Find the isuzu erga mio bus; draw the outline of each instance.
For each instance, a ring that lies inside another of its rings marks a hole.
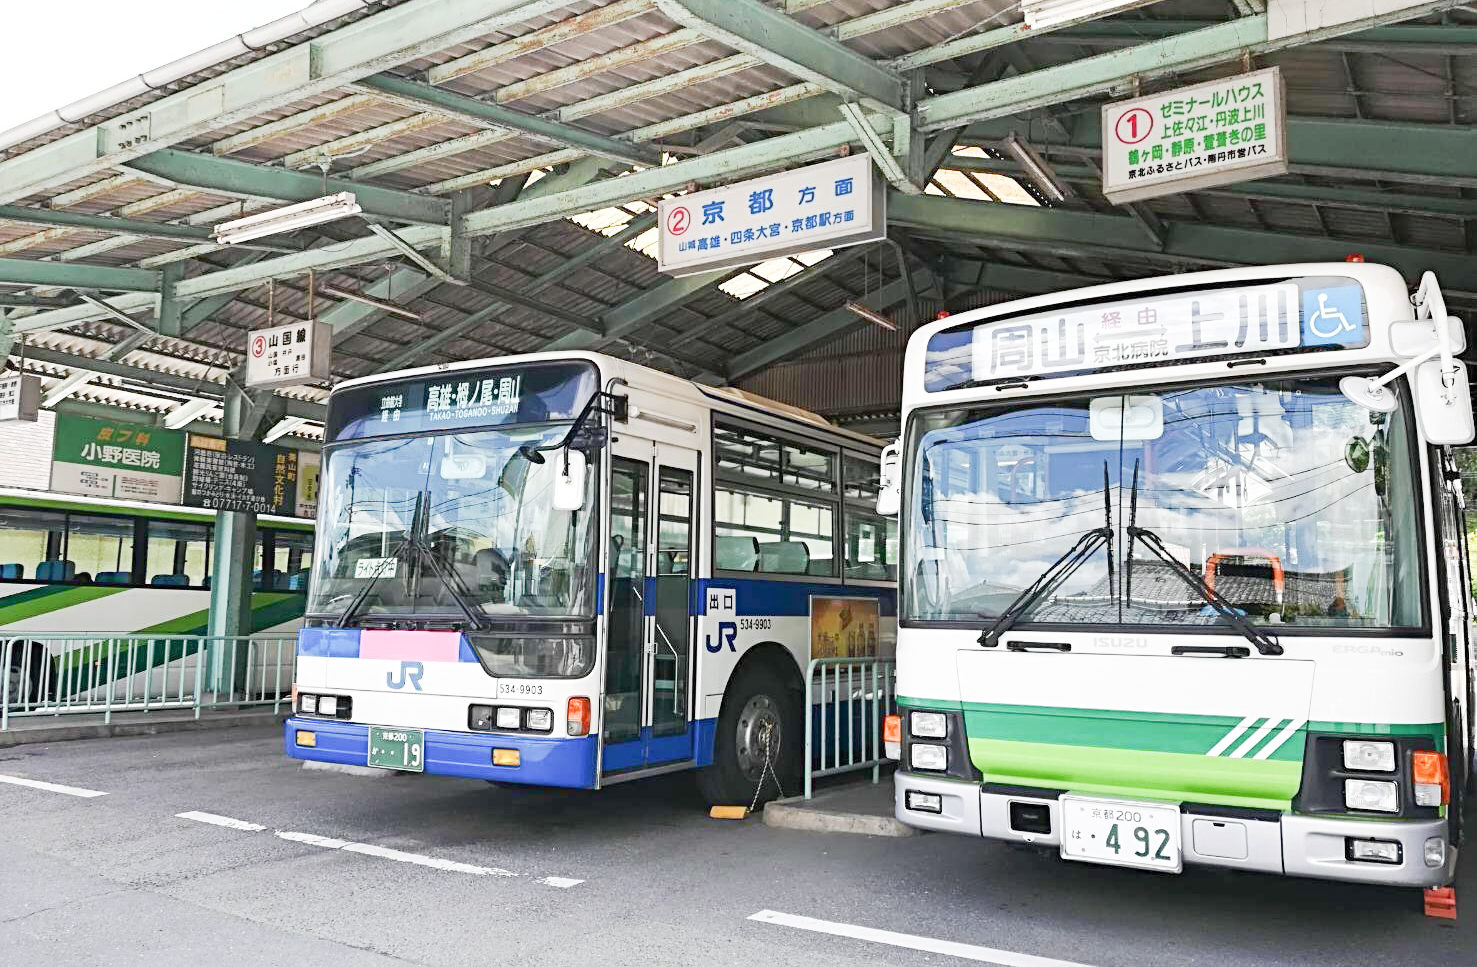
[[[812,657],[890,656],[895,639],[896,526],[876,513],[880,441],[834,427],[818,416],[731,389],[707,387],[601,354],[547,353],[426,368],[342,382],[329,397],[313,569],[296,673],[295,715],[285,725],[285,752],[296,758],[525,784],[593,788],[656,773],[694,768],[713,803],[745,804],[795,790],[804,744],[802,671]]]
[[[1187,864],[1421,887],[1449,883],[1462,836],[1461,805],[1472,778],[1470,594],[1461,491],[1449,446],[1471,442],[1473,429],[1460,322],[1447,316],[1436,279],[1428,274],[1414,294],[1390,267],[1340,262],[1227,270],[1108,285],[1006,303],[933,322],[913,335],[906,355],[902,440],[884,456],[882,511],[901,509],[902,577],[897,668],[900,717],[887,728],[901,765],[895,779],[897,818],[915,827],[1043,845],[1072,860],[1178,873]]]

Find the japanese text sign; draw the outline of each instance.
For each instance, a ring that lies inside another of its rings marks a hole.
[[[864,154],[777,173],[735,184],[661,201],[658,208],[659,230],[658,268],[677,277],[720,268],[756,263],[779,256],[820,249],[834,249],[885,237],[885,194],[869,157]]]
[[[96,420],[61,413],[55,423],[51,489],[60,492],[126,499],[174,503],[180,499],[184,443],[183,434],[176,431],[132,423]]]
[[[1103,154],[1103,192],[1115,204],[1286,173],[1288,169],[1286,134],[1286,101],[1281,71],[1276,67],[1137,99],[1104,105],[1102,118]]]
[[[291,323],[248,333],[246,379],[247,386],[272,386],[291,385],[330,378],[329,365],[333,328],[327,323],[304,321]]]
[[[0,377],[0,421],[18,421],[35,422],[38,418],[41,395],[40,379],[36,376],[17,373],[10,373]]]
[[[186,505],[208,509],[261,514],[291,514],[296,508],[298,467],[296,451],[274,446],[236,439],[222,439],[191,434],[189,440],[185,476],[184,501]]]

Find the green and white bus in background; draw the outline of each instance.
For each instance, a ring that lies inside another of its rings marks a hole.
[[[889,750],[900,756],[895,815],[910,826],[1043,845],[1066,859],[1179,873],[1185,864],[1430,888],[1451,882],[1472,770],[1473,661],[1462,496],[1450,448],[1473,438],[1461,323],[1447,317],[1437,281],[1428,273],[1414,295],[1390,267],[1336,263],[1236,269],[1112,284],[1001,304],[932,322],[913,335],[906,355],[902,439],[883,456],[882,512],[900,512],[899,718],[888,723]]]
[[[79,633],[132,637],[206,635],[213,561],[214,512],[178,506],[0,488],[0,654],[7,656],[7,701],[12,708],[68,699],[57,690],[100,687],[97,677],[63,674],[68,653],[97,649],[97,644]],[[265,516],[258,518],[252,632],[294,635],[301,624],[313,551],[311,521]],[[148,651],[157,665],[189,658],[177,648],[156,647]],[[157,689],[178,685],[178,675],[161,675],[153,668]],[[290,684],[290,667],[280,670],[284,686]],[[290,666],[290,647],[281,658]]]

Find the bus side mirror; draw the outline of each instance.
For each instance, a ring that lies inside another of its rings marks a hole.
[[[1436,445],[1465,445],[1471,443],[1477,434],[1474,425],[1470,385],[1466,367],[1460,360],[1453,360],[1450,366],[1444,367],[1441,359],[1435,358],[1421,364],[1415,369],[1414,378],[1417,417],[1422,433],[1429,443]]]
[[[879,515],[886,517],[898,516],[901,501],[900,486],[900,441],[895,441],[883,449],[880,458],[880,487],[877,498],[876,510]]]
[[[583,509],[585,502],[586,457],[582,451],[567,447],[561,449],[553,462],[557,469],[553,484],[552,505],[555,510],[574,512]]]

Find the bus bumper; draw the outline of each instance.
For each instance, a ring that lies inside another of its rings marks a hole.
[[[424,730],[424,773],[529,785],[574,788],[595,788],[596,771],[596,737],[556,738],[484,733],[467,733]],[[290,758],[367,767],[369,726],[360,724],[322,719],[290,717],[284,725],[284,751]],[[493,749],[511,749],[519,751],[520,765],[512,767],[492,765]],[[310,748],[299,744],[298,732],[313,732],[316,744]]]
[[[1335,817],[1284,814],[1275,820],[1235,809],[1218,816],[1212,806],[1181,813],[1184,864],[1224,867],[1288,875],[1421,888],[1448,884],[1454,877],[1458,850],[1451,844],[1445,819],[1366,821]],[[898,771],[895,775],[895,815],[900,822],[913,827],[1060,848],[1057,799],[1042,794],[1045,790],[993,791],[971,782]],[[1379,864],[1348,859],[1348,840],[1372,838],[1401,843],[1399,864]],[[1009,809],[1012,802],[1045,806],[1050,817],[1050,831],[1026,833],[1012,828]],[[1443,862],[1435,867],[1426,864],[1426,845],[1431,839],[1442,842]]]

